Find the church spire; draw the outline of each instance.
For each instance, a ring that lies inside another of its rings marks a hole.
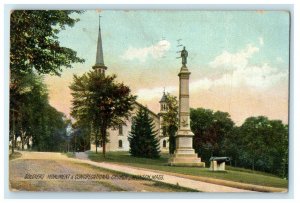
[[[104,64],[103,53],[102,43],[101,32],[100,20],[101,16],[99,14],[99,25],[98,38],[97,45],[96,58],[96,62],[94,66],[93,65],[93,69],[94,69],[101,72],[102,73],[104,73],[107,68]]]

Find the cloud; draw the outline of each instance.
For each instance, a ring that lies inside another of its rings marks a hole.
[[[122,58],[130,61],[136,59],[140,61],[141,62],[145,62],[148,57],[151,57],[155,59],[163,57],[170,48],[171,45],[169,41],[165,40],[162,40],[157,43],[148,47],[140,48],[131,47],[131,46],[127,49],[121,57]]]
[[[285,61],[280,57],[276,57],[276,62],[283,63]]]
[[[264,44],[264,39],[261,37],[259,37],[259,42],[260,46],[263,46]]]
[[[216,68],[234,69],[243,68],[247,66],[248,64],[248,59],[252,57],[253,54],[259,51],[259,48],[254,46],[250,44],[248,44],[244,49],[236,53],[230,53],[227,51],[223,51],[223,53],[218,56],[211,62],[209,64],[211,67]]]
[[[249,60],[253,55],[254,53],[259,52],[259,48],[248,44],[245,48],[235,53],[230,53],[225,51],[208,64],[213,68],[217,68],[223,71],[222,75],[220,77],[213,79],[207,77],[191,83],[190,86],[191,91],[195,91],[198,89],[208,89],[219,86],[227,86],[239,88],[240,87],[245,87],[254,88],[258,90],[265,90],[271,87],[284,79],[288,79],[288,71],[280,71],[279,69],[272,67],[266,63],[259,65],[250,65]]]
[[[219,77],[212,78],[208,76],[204,78],[198,80],[190,81],[190,93],[192,94],[198,92],[201,90],[208,90],[212,88],[218,87],[243,88],[251,88],[260,91],[265,91],[273,87],[280,82],[284,80],[288,79],[288,71],[286,70],[284,71],[273,67],[266,63],[253,65],[249,63],[249,59],[251,59],[255,53],[259,52],[259,48],[252,45],[248,44],[245,48],[235,53],[231,53],[227,51],[223,51],[220,55],[216,56],[214,60],[208,64],[217,72]],[[162,87],[156,87],[154,88],[148,88],[140,89],[136,92],[139,98],[144,101],[159,100],[162,95]],[[167,92],[172,93],[178,92],[178,86],[170,86],[165,88]],[[278,60],[282,59],[280,56]]]
[[[163,90],[162,87],[156,87],[154,88],[147,88],[139,89],[136,94],[137,94],[139,99],[141,99],[145,101],[154,99],[161,98],[163,94]],[[169,93],[175,92],[176,91],[178,87],[172,86],[167,86],[169,87],[165,87],[165,91]]]

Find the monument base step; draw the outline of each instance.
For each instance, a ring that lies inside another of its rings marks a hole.
[[[175,154],[174,153],[173,158],[193,158],[197,159],[198,157],[196,153],[192,154]]]
[[[171,166],[192,166],[201,167],[205,167],[205,163],[203,162],[201,162],[201,158],[199,158],[198,159],[197,154],[192,155],[190,154],[184,156],[183,154],[177,155],[179,154],[175,154],[174,156],[169,159],[169,163],[167,163]]]

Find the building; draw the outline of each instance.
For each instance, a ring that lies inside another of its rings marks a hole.
[[[129,143],[128,138],[132,123],[132,119],[136,114],[139,108],[144,106],[136,101],[134,108],[132,112],[132,116],[127,122],[126,120],[126,125],[121,125],[116,129],[108,129],[108,138],[109,142],[106,145],[106,151],[129,151]],[[160,152],[168,152],[169,148],[168,137],[166,136],[164,128],[162,124],[163,120],[162,115],[166,113],[167,109],[166,96],[165,92],[163,92],[163,96],[159,102],[160,106],[160,112],[157,114],[149,110],[149,114],[153,120],[155,125],[155,129],[158,133],[158,138],[160,141]],[[103,75],[107,69],[104,63],[103,52],[100,22],[99,24],[99,28],[97,45],[96,58],[96,62],[93,68],[96,71],[100,71]],[[96,150],[96,146],[94,141],[91,141],[91,150],[94,151]],[[101,151],[102,149],[101,144],[97,145],[97,150]]]

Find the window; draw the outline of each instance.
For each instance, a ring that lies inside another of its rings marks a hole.
[[[163,140],[163,148],[166,148],[166,140]]]
[[[122,141],[123,140],[119,140],[118,144],[120,149],[121,148],[123,147],[122,144],[123,146]]]
[[[123,126],[121,125],[120,124],[118,129],[119,131],[119,135],[123,135]]]

